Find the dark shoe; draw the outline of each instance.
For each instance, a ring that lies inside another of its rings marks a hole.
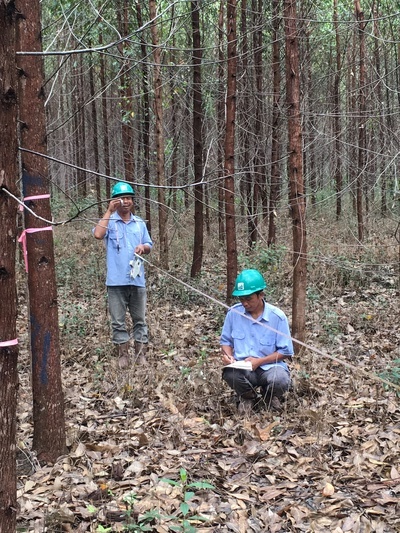
[[[141,343],[137,341],[134,342],[135,353],[134,360],[135,358],[135,363],[142,364],[146,363],[147,344]]]
[[[252,415],[254,411],[253,408],[254,404],[254,400],[252,399],[245,399],[241,398],[239,402],[238,407],[238,413],[243,416],[248,417]]]
[[[120,369],[125,369],[129,367],[129,342],[128,342],[117,345],[118,359],[118,365]]]
[[[277,396],[274,396],[268,400],[264,400],[265,402],[266,409],[272,411],[272,412],[281,413],[283,410],[283,405],[281,401]]]

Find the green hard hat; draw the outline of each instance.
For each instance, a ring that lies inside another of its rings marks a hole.
[[[122,196],[132,196],[136,195],[134,190],[130,184],[126,182],[119,182],[114,185],[112,189],[112,193],[111,197],[116,198]]]
[[[266,284],[263,277],[259,271],[255,269],[248,269],[242,271],[237,277],[235,282],[235,286],[232,295],[237,297],[246,296],[262,290],[266,288]]]

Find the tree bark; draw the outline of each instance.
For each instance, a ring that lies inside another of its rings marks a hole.
[[[226,104],[226,117],[225,140],[224,146],[225,152],[225,161],[224,165],[225,179],[225,199],[226,233],[227,273],[227,302],[231,301],[234,284],[237,273],[237,249],[235,215],[235,183],[234,179],[235,169],[235,129],[236,107],[236,84],[237,62],[236,5],[236,0],[227,0],[227,81]]]
[[[132,83],[129,75],[130,67],[130,63],[129,59],[125,57],[125,51],[129,45],[125,40],[120,48],[123,55],[123,60],[120,91],[122,119],[122,145],[124,165],[125,180],[132,183],[134,179],[135,162],[134,161],[134,130],[132,126],[133,107],[133,100]],[[128,0],[123,0],[122,5],[122,16],[119,16],[119,26],[121,35],[126,38],[129,34],[129,4]]]
[[[358,22],[359,44],[359,78],[358,83],[359,93],[358,110],[359,114],[358,133],[358,159],[356,189],[356,204],[357,216],[358,238],[361,243],[364,238],[363,194],[363,175],[365,168],[366,138],[366,108],[365,85],[366,79],[365,56],[365,27],[364,14],[361,8],[360,0],[354,0],[356,17]]]
[[[16,477],[16,417],[18,376],[17,369],[18,349],[16,328],[17,302],[15,268],[15,255],[17,232],[17,204],[3,189],[9,190],[13,195],[18,195],[16,181],[18,173],[17,162],[17,71],[15,58],[16,38],[16,14],[14,5],[0,0],[0,122],[2,129],[0,137],[0,385],[0,466],[1,478],[0,501],[0,532],[14,532],[16,528],[17,496]]]
[[[336,51],[336,65],[334,85],[334,127],[335,149],[335,170],[336,202],[336,219],[339,220],[342,213],[342,197],[343,181],[341,159],[341,128],[340,111],[341,109],[340,94],[341,62],[341,52],[339,26],[338,25],[337,0],[333,0],[334,2],[333,17],[335,33]]]
[[[218,82],[217,113],[217,128],[218,136],[217,140],[218,146],[217,150],[218,184],[218,237],[221,244],[225,243],[225,236],[224,209],[225,205],[224,178],[224,148],[223,139],[225,127],[225,100],[224,96],[225,92],[225,83],[224,64],[225,58],[223,40],[224,42],[224,0],[220,0],[218,20],[218,70],[217,68]]]
[[[141,129],[143,148],[144,158],[143,165],[144,169],[145,199],[145,217],[148,230],[151,234],[151,216],[150,193],[150,102],[149,93],[150,91],[148,66],[147,61],[147,48],[143,33],[141,31],[140,42],[141,57],[142,89],[143,94],[142,101],[142,125]],[[143,26],[142,16],[140,3],[136,2],[136,13],[139,29]]]
[[[104,156],[105,175],[110,176],[111,174],[110,149],[109,136],[107,96],[106,81],[106,77],[105,58],[103,54],[100,54],[100,81],[102,89],[101,101],[102,117],[102,136]],[[110,179],[106,179],[106,197],[107,199],[111,197],[111,192]],[[103,41],[102,32],[99,35],[99,44],[102,45]]]
[[[168,268],[169,261],[168,256],[167,223],[167,213],[165,197],[165,163],[164,134],[163,130],[164,126],[163,111],[163,85],[161,75],[161,48],[159,44],[159,36],[158,34],[156,0],[149,0],[149,5],[151,24],[150,24],[153,48],[154,72],[153,70],[155,100],[154,104],[155,122],[155,129],[157,162],[156,166],[157,170],[158,199],[159,207],[159,232],[160,254],[160,263],[163,268]]]
[[[299,49],[298,42],[296,6],[296,0],[284,0],[285,39],[286,49],[286,94],[288,113],[289,160],[288,167],[290,190],[289,196],[292,219],[293,249],[293,286],[292,331],[293,337],[303,342],[305,338],[306,281],[307,267],[307,246],[306,233],[305,204],[302,152],[302,133],[300,109]]]
[[[193,41],[193,55],[192,59],[193,67],[193,144],[194,166],[194,179],[195,183],[199,183],[203,177],[203,136],[202,132],[203,128],[202,93],[201,67],[202,57],[200,26],[200,15],[199,17],[200,4],[198,0],[191,0],[191,10]],[[195,199],[194,230],[193,257],[191,271],[191,278],[196,277],[201,271],[203,258],[204,238],[203,194],[203,185],[195,185],[194,192]]]
[[[279,30],[281,22],[279,14],[280,12],[280,0],[273,0],[272,8],[273,10],[273,15],[272,25],[273,29],[272,42],[272,61],[273,83],[273,99],[272,122],[271,159],[271,179],[270,184],[269,207],[268,242],[268,247],[276,243],[276,233],[277,229],[276,224],[277,217],[276,210],[281,181],[280,161],[281,143],[280,135],[281,115],[280,89],[281,83],[280,41],[279,34]]]
[[[99,135],[97,115],[95,83],[94,76],[94,59],[92,55],[90,58],[89,77],[91,101],[91,113],[92,123],[91,134],[93,146],[94,166],[95,172],[100,173],[99,141]],[[95,183],[96,199],[99,219],[101,218],[104,210],[101,204],[101,188],[100,177],[97,173],[95,176]]]
[[[64,398],[62,388],[58,320],[58,315],[53,238],[52,227],[26,210],[24,211],[25,230],[35,229],[33,233],[26,234],[32,364],[33,418],[34,423],[33,446],[40,461],[54,462],[65,452]],[[44,80],[43,61],[41,56],[18,55],[20,111],[21,147],[47,155],[47,147],[43,84]],[[39,0],[16,0],[16,6],[20,14],[18,28],[20,50],[42,51]],[[49,194],[49,181],[47,159],[23,151],[21,156],[23,197],[40,196]],[[39,216],[47,220],[52,220],[49,198],[28,200],[27,205]]]

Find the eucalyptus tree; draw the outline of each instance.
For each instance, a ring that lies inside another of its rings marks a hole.
[[[237,5],[236,0],[227,0],[226,12],[227,52],[227,70],[226,93],[226,119],[224,149],[225,199],[226,239],[227,269],[227,301],[231,300],[231,297],[237,272],[237,245],[235,215],[235,181],[234,177],[235,173],[235,136],[236,102],[237,48]]]
[[[289,154],[288,167],[290,192],[289,198],[292,220],[293,248],[293,287],[292,310],[292,334],[298,340],[304,342],[305,338],[306,277],[307,273],[307,249],[305,203],[303,171],[302,144],[302,124],[300,106],[299,50],[297,25],[296,0],[284,0],[286,87],[288,136],[288,150]]]
[[[197,0],[191,0],[191,7],[193,55],[192,64],[193,62],[193,150],[194,158],[195,204],[193,256],[191,271],[191,276],[194,277],[200,273],[203,259],[204,237],[204,226],[203,203],[204,194],[202,182],[203,178],[203,115],[202,86],[201,67],[202,57],[200,19],[199,13],[200,9],[200,2]]]
[[[47,161],[46,121],[44,104],[45,94],[43,86],[44,82],[43,59],[40,55],[31,55],[30,52],[38,53],[42,52],[40,10],[40,0],[16,0],[16,6],[20,15],[18,19],[18,44],[20,52],[18,57],[19,81],[19,114],[23,195],[31,210],[24,209],[24,221],[25,229],[22,235],[28,281],[32,368],[33,412],[33,447],[36,451],[39,460],[53,462],[65,452],[64,398],[62,389],[58,318],[57,295],[53,238],[51,220],[49,176]]]
[[[1,426],[0,453],[1,488],[0,493],[0,532],[13,532],[16,528],[17,498],[16,473],[16,422],[18,377],[17,364],[19,351],[16,326],[17,306],[15,260],[17,233],[16,218],[17,204],[5,191],[18,195],[16,180],[18,174],[17,161],[17,100],[16,23],[17,10],[13,2],[0,0],[0,122],[2,126],[2,133],[0,137],[0,384],[0,421]]]

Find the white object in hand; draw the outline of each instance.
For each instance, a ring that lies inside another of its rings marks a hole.
[[[130,277],[133,279],[137,277],[140,273],[141,267],[141,265],[143,261],[141,258],[137,257],[135,259],[130,261],[130,263],[129,263],[131,268],[130,273]]]
[[[225,368],[234,368],[244,370],[248,370],[252,371],[252,364],[250,361],[238,360],[239,361],[234,361],[233,363],[226,365],[225,364]]]

